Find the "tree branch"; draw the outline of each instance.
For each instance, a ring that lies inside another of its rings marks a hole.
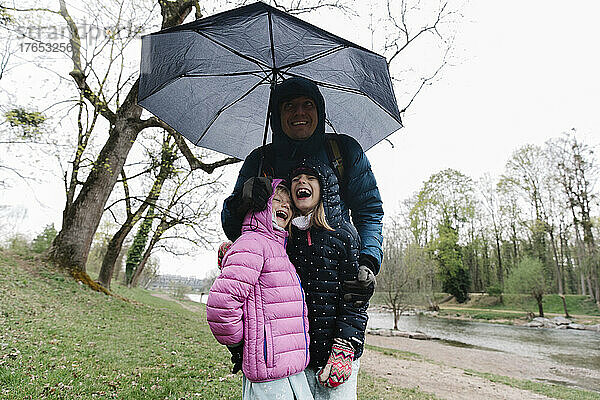
[[[228,157],[213,163],[208,164],[204,163],[194,155],[185,141],[182,135],[177,132],[177,131],[161,120],[156,117],[152,117],[142,122],[142,128],[155,127],[159,127],[164,129],[172,136],[181,152],[188,162],[191,170],[201,169],[207,173],[211,173],[218,168],[228,165],[237,163],[241,161],[240,159],[233,157]]]
[[[198,0],[159,0],[158,2],[161,8],[162,22],[161,29],[164,29],[182,24],[186,17],[189,15],[194,7],[196,11],[195,14],[196,20],[202,17],[200,6]]]
[[[60,14],[67,24],[70,35],[70,42],[72,47],[71,58],[73,65],[73,69],[69,74],[75,81],[79,89],[85,98],[94,106],[96,110],[112,124],[116,122],[116,116],[113,111],[109,109],[108,104],[99,97],[89,86],[86,81],[86,77],[83,71],[81,61],[81,39],[79,35],[77,26],[69,14],[64,0],[59,0],[60,6]]]

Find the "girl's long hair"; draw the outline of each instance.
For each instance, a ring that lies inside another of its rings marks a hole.
[[[329,231],[336,231],[328,223],[326,219],[324,208],[323,201],[320,199],[316,207],[313,209],[311,217],[311,226],[315,226]]]

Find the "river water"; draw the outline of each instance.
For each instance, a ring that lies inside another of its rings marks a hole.
[[[587,368],[600,371],[600,333],[592,331],[530,328],[524,327],[439,318],[422,315],[415,316],[401,316],[397,328],[402,331],[419,331],[446,342],[451,345],[473,347],[499,351],[554,361],[566,365]],[[393,315],[389,313],[378,313],[369,313],[368,328],[393,328]]]
[[[401,316],[398,323],[398,330],[412,332],[419,331],[453,346],[472,347],[505,352],[558,362],[564,365],[587,368],[600,371],[600,333],[592,331],[530,328],[525,327],[431,317],[425,315]],[[368,328],[378,328],[389,329],[393,327],[393,314],[384,312],[369,312]],[[207,295],[189,294],[188,296],[192,301],[206,303]]]

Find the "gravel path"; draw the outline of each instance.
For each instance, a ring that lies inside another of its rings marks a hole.
[[[367,335],[367,344],[419,354],[423,359],[411,360],[403,360],[372,350],[366,350],[361,359],[361,368],[372,375],[385,378],[392,384],[407,388],[417,387],[422,391],[431,393],[442,399],[543,399],[547,397],[475,376],[465,370],[470,370],[529,380],[559,382],[566,385],[584,384],[585,388],[600,391],[600,372],[588,369],[565,367],[559,364],[507,353],[486,350],[454,347],[432,340],[417,340],[405,338]]]

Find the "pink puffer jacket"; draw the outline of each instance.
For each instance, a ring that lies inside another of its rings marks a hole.
[[[299,278],[286,253],[287,232],[275,230],[272,225],[272,196],[265,211],[247,214],[242,227],[242,234],[229,249],[223,259],[223,269],[210,290],[207,305],[207,318],[211,331],[219,342],[226,345],[233,345],[244,341],[242,370],[247,379],[254,382],[263,382],[286,377],[303,371],[309,363],[309,342],[307,310]],[[277,179],[273,181],[273,189],[282,181]]]

